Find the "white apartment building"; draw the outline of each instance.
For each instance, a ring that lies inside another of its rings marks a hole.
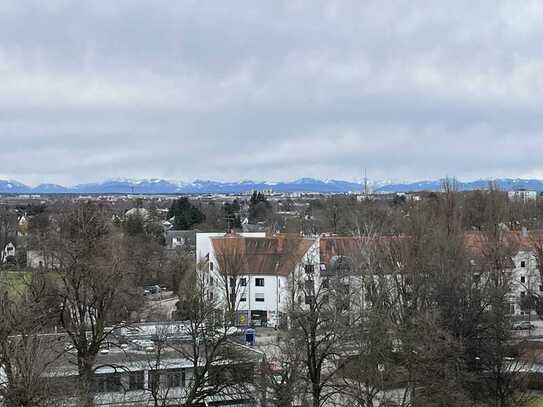
[[[237,285],[235,302],[237,313],[237,322],[241,325],[253,323],[276,326],[285,321],[284,317],[290,300],[299,304],[308,303],[308,298],[303,299],[308,290],[292,284],[311,284],[317,288],[335,278],[336,286],[351,290],[360,290],[360,295],[356,300],[360,305],[365,306],[364,293],[360,281],[351,279],[356,270],[338,270],[349,266],[350,257],[353,268],[358,259],[352,258],[362,254],[367,243],[363,238],[328,236],[309,238],[280,235],[267,237],[262,233],[245,233],[230,235],[222,233],[199,234],[197,236],[197,254],[198,262],[204,260],[208,295],[226,305],[224,276],[220,273],[220,260],[216,252],[226,245],[233,245],[237,247],[236,255],[244,260],[241,269],[235,279],[229,281],[230,286]],[[511,278],[510,309],[512,315],[518,316],[530,314],[524,298],[530,293],[543,294],[543,282],[540,277],[538,263],[534,253],[533,241],[525,232],[507,232],[507,237],[515,249],[508,272]],[[475,251],[474,264],[479,263],[482,242],[478,233],[467,233],[466,244]]]
[[[508,191],[508,198],[511,200],[526,202],[529,201],[533,201],[537,199],[537,191],[531,190],[521,189],[516,190]]]
[[[235,305],[237,312],[237,321],[240,325],[251,324],[278,326],[285,313],[289,298],[288,294],[289,280],[293,278],[296,271],[304,270],[308,267],[318,270],[319,261],[317,240],[312,238],[304,238],[281,235],[266,237],[264,233],[251,233],[229,234],[220,233],[212,234],[197,234],[197,264],[205,264],[207,291],[210,298],[226,304],[226,284],[235,288]],[[228,255],[239,257],[238,270],[235,276],[225,276],[221,271],[222,257]]]
[[[529,293],[533,293],[537,295],[543,295],[543,287],[536,258],[533,251],[523,249],[519,251],[512,259],[512,264],[511,276],[512,280],[511,305],[511,315],[522,315],[535,314],[535,311],[530,311],[523,305],[523,301]]]

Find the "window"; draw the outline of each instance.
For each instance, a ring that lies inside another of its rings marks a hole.
[[[255,301],[258,302],[264,302],[265,298],[264,300],[264,293],[256,293],[255,296]]]
[[[121,384],[121,379],[120,374],[109,374],[106,380],[106,390],[109,392],[116,392],[121,391],[122,387]]]
[[[209,291],[208,294],[208,298],[209,300],[213,300],[214,299],[214,295],[213,291]]]
[[[138,371],[136,372],[130,372],[129,377],[129,390],[136,390],[143,389],[144,387],[144,372],[142,371]]]
[[[185,386],[185,373],[184,369],[171,369],[164,372],[167,378],[167,384],[169,388]]]
[[[525,276],[521,276],[520,281],[521,283],[525,283]]]
[[[256,278],[255,281],[255,286],[258,287],[264,287],[264,278]]]
[[[246,294],[244,293],[242,293],[240,298],[240,302],[246,302],[247,298],[246,299]]]
[[[522,292],[520,292],[521,297],[524,298],[526,294],[523,290]]]
[[[312,280],[306,280],[304,289],[306,294],[311,295],[313,294],[314,290],[314,281]]]
[[[328,289],[329,287],[329,280],[326,278],[322,280],[322,282],[321,287],[325,289]]]
[[[308,305],[312,303],[313,301],[313,296],[311,295],[305,295],[305,304]]]
[[[167,375],[168,388],[177,387],[181,386],[180,385],[180,374],[169,372]]]
[[[98,375],[100,376],[95,376],[95,377],[92,384],[92,391],[98,393],[102,393],[106,391],[105,389],[105,385],[106,381],[105,375]]]
[[[240,286],[245,287],[247,284],[247,279],[245,278],[241,278],[240,281]]]
[[[304,264],[304,269],[307,274],[315,273],[314,272],[314,265],[312,264],[306,264],[305,266]]]
[[[525,261],[521,261],[521,268],[525,268],[526,266],[526,262]]]
[[[336,299],[336,306],[339,311],[348,311],[350,308],[350,303],[349,299],[350,287],[348,284],[341,284],[338,288]]]
[[[539,291],[542,292],[543,292],[543,285],[539,285]]]
[[[230,277],[229,279],[229,283],[230,287],[235,287],[236,285],[236,281],[234,277]]]
[[[213,262],[210,262],[209,264],[209,268],[212,272],[214,268],[213,269],[214,265]]]
[[[94,383],[94,388],[95,392],[117,392],[121,390],[121,379],[120,374],[99,374],[101,375],[96,375]]]
[[[212,286],[214,285],[214,280],[212,276],[210,276],[209,279],[209,285]]]

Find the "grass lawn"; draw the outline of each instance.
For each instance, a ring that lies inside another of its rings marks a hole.
[[[30,281],[32,274],[31,272],[7,272],[3,271],[5,272],[0,272],[0,285],[3,287],[7,287],[9,291],[13,291],[15,293],[21,293],[25,288],[26,281]]]
[[[543,395],[534,395],[532,399],[524,406],[529,407],[543,407]]]
[[[2,271],[0,273],[0,288],[7,288],[9,294],[14,296],[21,295],[25,291],[27,284],[31,281],[32,277],[35,272],[31,271],[12,272]],[[46,272],[46,278],[50,280],[48,281],[55,282],[59,277],[58,273],[54,272]]]

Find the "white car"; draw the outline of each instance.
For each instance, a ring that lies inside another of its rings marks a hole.
[[[522,321],[513,324],[511,329],[514,330],[528,330],[535,329],[535,326],[528,321]]]

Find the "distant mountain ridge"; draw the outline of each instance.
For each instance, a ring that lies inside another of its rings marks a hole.
[[[223,182],[207,180],[196,180],[190,183],[176,182],[160,179],[126,179],[108,180],[103,182],[79,184],[74,186],[68,187],[56,184],[46,183],[34,187],[28,186],[15,180],[0,180],[0,194],[59,194],[63,193],[76,194],[118,193],[123,194],[180,194],[203,193],[244,193],[256,190],[272,190],[276,192],[300,192],[333,193],[361,192],[363,187],[360,183],[338,180],[320,180],[312,178],[302,178],[297,180],[288,182],[259,182],[248,180],[237,182]],[[375,182],[370,184],[370,189],[376,193],[419,192],[424,191],[440,191],[443,180],[428,180],[417,182]],[[543,180],[533,179],[501,178],[492,181],[502,190],[526,189],[543,192]],[[489,180],[480,179],[473,181],[456,181],[458,189],[464,191],[488,188]]]
[[[497,178],[499,179],[487,180],[480,179],[473,181],[455,181],[459,191],[466,191],[488,189],[491,180],[499,189],[506,191],[521,189],[534,190],[539,192],[543,192],[543,180],[533,179],[507,178]],[[382,193],[413,192],[430,191],[437,191],[441,190],[443,180],[429,180],[425,181],[402,183],[393,183],[379,187],[373,192]]]
[[[0,193],[7,194],[54,194],[58,193],[81,194],[113,193],[130,194],[166,194],[217,193],[239,193],[250,192],[254,190],[271,190],[279,192],[308,192],[339,193],[360,191],[362,186],[358,183],[338,180],[328,180],[324,181],[310,178],[304,178],[290,182],[258,182],[247,180],[236,182],[224,182],[205,180],[196,180],[190,183],[174,182],[161,179],[144,179],[140,180],[128,179],[109,180],[97,183],[88,183],[67,187],[56,184],[41,184],[35,187],[31,187],[14,180],[0,180]]]

